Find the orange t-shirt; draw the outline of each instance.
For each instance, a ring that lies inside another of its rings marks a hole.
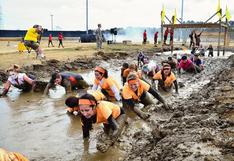
[[[122,95],[124,99],[134,99],[136,101],[140,101],[140,97],[142,96],[143,92],[145,92],[149,90],[150,89],[150,85],[143,81],[144,80],[139,80],[139,86],[137,92],[137,94],[133,91],[132,90],[129,86],[128,83],[125,83],[124,87],[123,88]]]
[[[116,81],[110,77],[106,78],[108,79],[104,78],[100,81],[96,79],[95,78],[95,82],[93,82],[97,85],[98,85],[103,89],[107,91],[109,96],[113,97],[115,96],[111,88],[112,86],[116,86],[117,89],[120,90],[120,87]]]
[[[173,72],[171,72],[170,76],[167,76],[165,82],[164,80],[165,87],[171,87],[173,83],[176,79],[176,78]],[[162,75],[161,70],[155,74],[153,78],[155,80],[162,80]]]
[[[119,106],[113,103],[106,101],[99,101],[97,107],[96,106],[97,118],[96,123],[107,123],[107,119],[108,119],[111,114],[112,116],[112,117],[116,119],[120,114],[121,111]]]

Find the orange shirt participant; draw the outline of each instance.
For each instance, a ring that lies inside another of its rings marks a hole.
[[[126,117],[126,116],[123,110],[117,105],[113,103],[105,101],[97,101],[92,95],[88,94],[84,94],[84,95],[80,97],[78,101],[78,105],[80,110],[82,123],[83,137],[84,138],[90,137],[89,136],[89,132],[92,128],[92,124],[95,123],[103,123],[104,127],[104,131],[108,134],[109,134],[111,128],[113,131],[112,136],[116,136],[118,132],[119,128],[120,125],[117,123],[120,118],[122,119]]]
[[[101,92],[107,97],[107,100],[114,101],[119,101],[121,100],[120,89],[119,85],[115,80],[108,76],[108,74],[107,70],[101,67],[96,67],[95,70],[95,79],[94,84],[92,88],[94,91],[98,89],[99,86],[101,88]]]
[[[130,63],[129,68],[125,69],[123,72],[123,80],[122,78],[123,82],[123,85],[125,83],[127,78],[130,73],[136,73],[139,78],[142,79],[142,75],[140,71],[137,70],[137,65],[135,64],[131,64]]]
[[[72,96],[68,97],[65,101],[65,105],[67,106],[66,111],[67,109],[67,113],[77,115],[79,114],[78,97],[78,96]],[[101,91],[97,90],[98,91],[87,92],[90,93],[97,101],[106,100],[106,97],[105,96]]]
[[[26,157],[19,153],[15,152],[9,152],[5,150],[0,148],[0,161],[29,161]]]
[[[173,85],[174,84],[176,92],[177,94],[178,92],[178,86],[176,78],[174,74],[171,70],[171,66],[168,64],[164,64],[162,69],[154,75],[153,80],[158,80],[158,89],[162,89],[163,91],[168,92],[172,89]]]
[[[142,80],[140,80],[136,74],[132,73],[128,76],[127,81],[128,82],[124,85],[122,93],[123,99],[123,106],[126,107],[130,107],[137,115],[143,119],[147,119],[149,116],[138,108],[138,107],[135,106],[136,103],[141,103],[145,105],[146,106],[154,103],[150,97],[148,93],[152,94],[152,95],[162,103],[163,103],[166,108],[168,108],[168,107],[165,101],[160,95],[157,91],[156,91],[148,84]]]

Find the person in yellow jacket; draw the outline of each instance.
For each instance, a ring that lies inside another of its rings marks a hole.
[[[165,101],[159,93],[155,90],[147,83],[144,81],[139,79],[137,75],[133,73],[130,73],[127,78],[127,82],[125,84],[123,88],[122,94],[123,100],[122,100],[124,108],[129,107],[141,118],[144,119],[146,119],[150,116],[139,109],[139,108],[134,105],[137,103],[141,103],[145,105],[143,106],[146,106],[154,103],[152,99],[150,98],[149,93],[151,94],[163,104],[165,108],[168,108],[168,106]]]
[[[18,49],[19,53],[23,53],[24,51],[25,49],[26,51],[26,48],[24,44],[24,39],[22,37],[22,39],[18,44]]]
[[[120,101],[121,99],[120,91],[120,87],[118,83],[111,77],[108,76],[108,71],[105,69],[101,67],[96,67],[95,70],[95,77],[94,84],[92,88],[93,91],[97,90],[100,86],[101,90],[101,91],[107,98],[107,100],[112,101]]]
[[[103,123],[105,133],[109,135],[109,136],[116,137],[118,134],[120,125],[118,124],[118,120],[124,120],[126,116],[124,111],[117,105],[113,103],[106,101],[97,101],[93,95],[89,94],[85,94],[78,98],[78,104],[81,115],[82,126],[83,134],[83,138],[87,138],[90,136],[89,132],[92,128],[92,124],[95,123]]]
[[[0,149],[0,161],[29,161],[26,157],[19,153],[15,152],[10,152],[5,150],[1,148]]]
[[[158,82],[158,89],[167,92],[171,91],[171,90],[173,86],[174,83],[176,93],[178,93],[178,86],[176,78],[174,74],[171,70],[171,66],[168,64],[164,63],[163,66],[163,68],[153,76],[153,80],[155,81],[156,79]]]
[[[24,45],[29,48],[33,48],[31,49],[35,50],[36,54],[36,58],[42,59],[40,58],[45,58],[44,54],[41,48],[38,40],[39,40],[43,32],[43,30],[42,26],[38,25],[34,25],[32,28],[28,29],[26,34],[24,38]]]
[[[68,114],[72,114],[77,115],[79,114],[78,97],[78,95],[76,96],[70,96],[65,100],[65,104],[67,107],[66,109]],[[91,94],[97,101],[106,100],[106,99],[105,95],[100,91],[98,90],[96,91],[87,91],[87,93]]]

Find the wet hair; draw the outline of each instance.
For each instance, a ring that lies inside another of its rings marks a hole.
[[[85,94],[83,95],[78,99],[87,99],[91,101],[94,101],[97,106],[97,101],[93,95],[89,94]],[[90,106],[93,108],[96,106],[92,105]]]
[[[78,106],[78,98],[74,96],[69,96],[71,97],[68,97],[65,101],[66,106],[73,108]]]
[[[123,63],[122,67],[127,69],[129,66],[129,64],[125,62],[126,63]]]
[[[57,72],[55,73],[53,73],[50,80],[50,83],[54,84],[55,79],[59,78],[61,75]]]
[[[129,69],[135,69],[133,70],[137,71],[137,65],[135,64],[130,64],[129,67]]]
[[[16,64],[13,65],[13,66],[6,70],[6,72],[12,72],[10,71],[19,72],[20,70],[20,66]]]
[[[187,58],[186,54],[185,56],[184,54],[181,59],[184,60],[188,59]]]
[[[138,77],[135,73],[130,73],[127,78],[127,81],[131,80],[135,80],[139,78]]]
[[[162,67],[164,64],[168,64],[169,66],[169,64],[168,60],[165,60],[161,61],[161,63]]]
[[[33,28],[38,28],[39,26],[40,25],[37,24],[33,25]]]
[[[98,67],[101,68],[106,72],[103,73],[97,70],[94,71],[97,72],[101,74],[104,78],[108,78],[108,71],[102,67]]]
[[[170,57],[169,55],[168,60],[171,61],[172,59],[171,55]]]

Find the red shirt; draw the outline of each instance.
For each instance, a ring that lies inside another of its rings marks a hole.
[[[52,41],[52,35],[50,33],[49,37],[49,40]]]
[[[156,32],[154,36],[154,38],[158,38],[158,32]]]
[[[145,31],[143,34],[144,39],[148,38],[147,37],[147,33]]]
[[[63,39],[63,35],[61,34],[59,34],[58,39],[61,40]]]

